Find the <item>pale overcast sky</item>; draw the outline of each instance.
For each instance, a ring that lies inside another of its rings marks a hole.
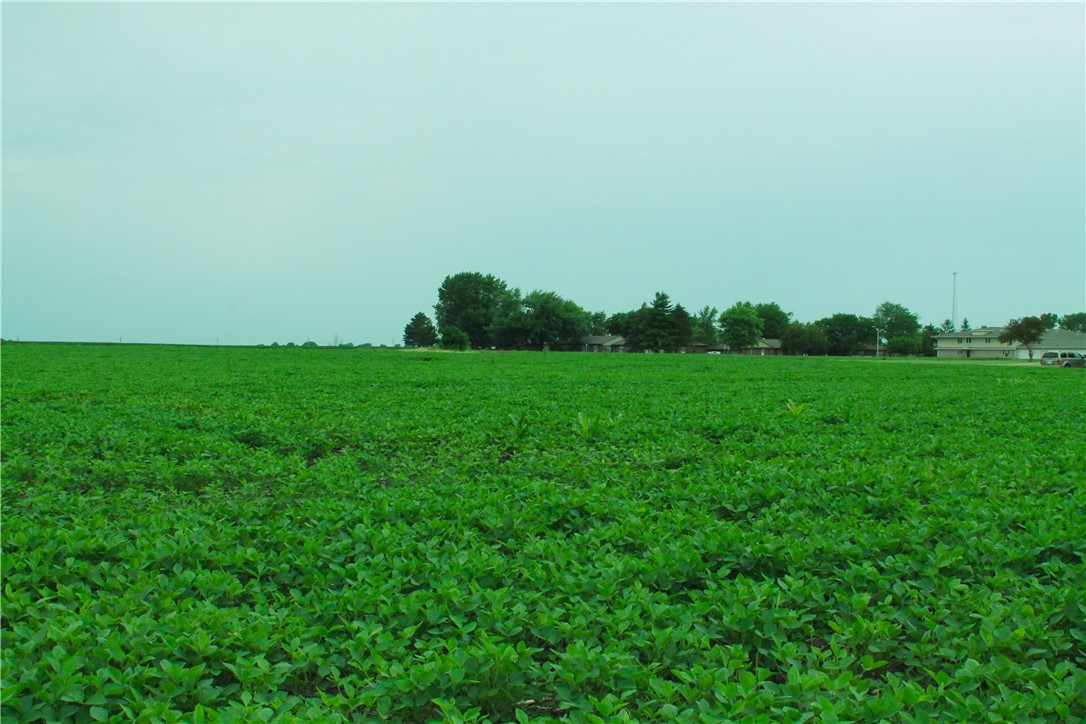
[[[540,4],[3,4],[3,337],[20,339],[245,344],[295,341],[397,343],[414,312],[431,313],[441,279],[460,270],[492,273],[523,290],[553,290],[590,310],[629,311],[662,290],[689,309],[773,300],[805,322],[838,312],[870,314],[881,301],[894,300],[935,324],[951,315],[952,273],[958,272],[959,309],[975,326],[1043,312],[1067,313],[1086,310],[1086,68],[1084,3]]]

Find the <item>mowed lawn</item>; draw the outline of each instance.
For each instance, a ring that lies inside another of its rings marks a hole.
[[[1035,365],[901,360],[546,353],[454,353],[394,350],[4,344],[2,351],[3,721],[623,721],[858,721],[1082,721],[1086,708],[1086,374]]]

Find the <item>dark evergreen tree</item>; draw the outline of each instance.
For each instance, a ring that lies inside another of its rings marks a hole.
[[[658,352],[666,352],[673,351],[675,347],[675,341],[674,322],[672,316],[673,308],[668,295],[662,292],[657,292],[651,304],[641,310],[641,326],[639,338],[639,346],[642,350]]]
[[[433,346],[438,340],[437,332],[430,318],[420,311],[409,322],[405,327],[403,335],[403,342],[406,347],[426,347]]]
[[[936,356],[935,337],[942,333],[941,329],[930,324],[924,326],[920,333],[920,354],[924,356],[932,357]]]
[[[688,347],[691,343],[693,339],[693,320],[689,313],[680,305],[676,304],[672,310],[671,314],[674,338],[673,345],[673,349],[678,350],[682,350]]]

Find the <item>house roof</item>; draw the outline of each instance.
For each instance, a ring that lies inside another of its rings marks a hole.
[[[1003,331],[1003,327],[981,327],[968,330],[963,330],[936,335],[934,335],[934,338],[985,337],[996,337]]]
[[[779,349],[781,346],[781,341],[778,339],[763,339],[759,342],[751,347],[745,347],[741,349]],[[708,350],[713,351],[731,351],[732,348],[724,344],[716,344],[708,347]]]
[[[1041,342],[1041,346],[1053,349],[1082,350],[1086,350],[1086,333],[1069,330],[1057,329],[1047,331],[1043,337]]]
[[[582,343],[588,345],[613,346],[620,346],[625,345],[625,340],[622,336],[612,335],[588,335],[582,338]]]

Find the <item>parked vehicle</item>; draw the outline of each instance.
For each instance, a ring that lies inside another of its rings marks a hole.
[[[1086,367],[1086,358],[1081,353],[1069,351],[1049,351],[1042,354],[1040,361],[1041,365],[1048,366],[1057,366],[1066,368],[1073,367]]]

